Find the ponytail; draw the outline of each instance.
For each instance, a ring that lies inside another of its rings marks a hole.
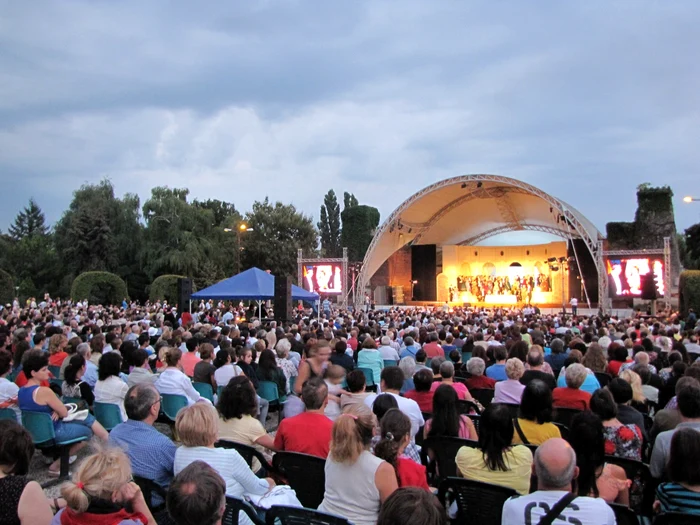
[[[71,481],[64,483],[61,489],[61,494],[66,501],[68,507],[78,513],[83,513],[88,509],[89,503],[89,499],[81,483],[79,487],[79,485]]]
[[[381,439],[374,449],[375,455],[391,464],[395,470],[397,478],[401,484],[398,468],[398,458],[400,446],[408,434],[410,437],[411,423],[408,417],[399,410],[394,408],[387,411],[381,421]]]
[[[364,451],[368,449],[372,439],[375,419],[371,411],[365,405],[353,405],[350,409],[336,419],[332,429],[332,438],[330,446],[330,454],[335,462],[353,464]]]
[[[76,376],[78,372],[86,363],[84,357],[78,354],[74,354],[76,355],[71,356],[67,365],[64,371],[64,378],[67,384],[72,386],[77,383],[77,378]]]

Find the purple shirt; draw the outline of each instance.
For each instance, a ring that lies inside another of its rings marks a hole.
[[[523,391],[525,389],[525,385],[521,384],[519,380],[507,379],[507,380],[496,383],[494,397],[492,403],[499,403],[520,404]]]

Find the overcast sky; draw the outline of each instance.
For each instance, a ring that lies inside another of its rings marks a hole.
[[[144,203],[154,186],[188,187],[193,197],[225,199],[244,211],[264,197],[291,203],[316,219],[326,190],[354,192],[360,202],[378,207],[383,219],[408,196],[436,180],[461,174],[490,173],[523,179],[574,205],[603,231],[606,221],[633,220],[636,185],[645,182],[673,187],[678,230],[700,221],[700,203],[682,204],[684,194],[699,195],[700,140],[700,1],[508,1],[238,1],[38,1],[0,0],[0,227],[4,230],[32,195],[54,223],[81,184],[110,177],[119,193],[136,192]]]

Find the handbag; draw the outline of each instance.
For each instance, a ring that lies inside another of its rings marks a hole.
[[[78,405],[74,403],[68,403],[64,405],[67,408],[68,412],[67,416],[61,419],[64,422],[79,421],[84,421],[87,417],[89,413],[88,409],[80,410],[78,409]]]
[[[289,485],[278,485],[273,488],[263,495],[255,495],[247,494],[243,497],[258,508],[269,509],[275,505],[291,506],[292,507],[302,508],[303,506],[298,499],[294,490]]]

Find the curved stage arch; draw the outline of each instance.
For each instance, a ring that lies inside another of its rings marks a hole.
[[[553,234],[568,240],[581,239],[589,251],[593,260],[599,267],[598,242],[604,238],[600,231],[574,207],[536,187],[516,179],[495,175],[477,174],[458,176],[440,181],[421,190],[402,203],[379,227],[366,253],[358,281],[357,290],[364,291],[370,279],[390,256],[406,245],[426,244],[467,246],[476,244],[492,236],[512,231],[530,230]],[[362,302],[362,293],[357,293],[355,301]]]

